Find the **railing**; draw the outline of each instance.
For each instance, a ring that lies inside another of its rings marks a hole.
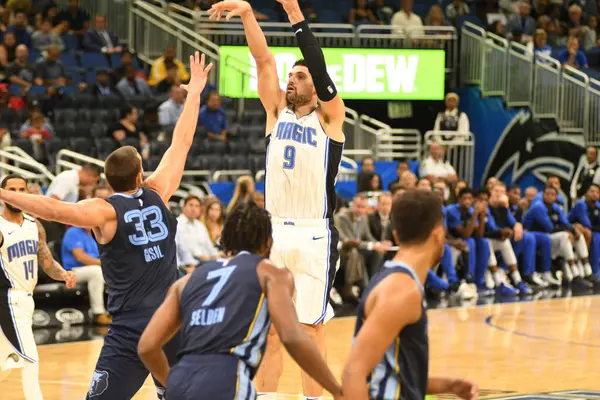
[[[56,175],[60,174],[63,170],[79,169],[84,164],[92,164],[97,166],[103,169],[105,164],[104,161],[88,156],[66,149],[61,149],[56,156]]]
[[[505,40],[485,31],[476,25],[466,22],[462,29],[461,78],[462,84],[479,85],[483,96],[504,96],[508,106],[529,106],[536,118],[556,118],[561,132],[583,133],[587,143],[600,145],[600,121],[598,116],[600,104],[600,82],[589,78],[587,74],[569,66],[561,66],[557,60],[541,55],[533,55],[523,46],[513,43],[509,45]]]
[[[55,176],[45,166],[34,159],[19,147],[6,147],[0,151],[0,174],[4,175],[8,173],[17,173],[29,180],[33,180],[45,184],[51,183]]]
[[[508,53],[507,83],[506,102],[508,107],[518,107],[529,106],[532,101],[532,92],[534,76],[534,64],[532,61],[532,55],[527,47],[515,42],[510,42]]]
[[[423,148],[423,153],[427,149],[430,143],[434,142],[438,142],[446,148],[446,153],[445,160],[451,164],[456,170],[457,174],[468,182],[470,186],[473,186],[475,158],[475,136],[471,133],[466,133],[451,131],[428,131],[425,135],[425,142]]]
[[[378,160],[395,160],[399,159],[414,160],[421,160],[422,135],[418,130],[410,129],[390,129],[388,130],[382,130],[378,132],[377,138],[376,150],[375,154]]]

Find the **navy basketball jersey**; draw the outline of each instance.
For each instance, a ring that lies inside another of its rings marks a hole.
[[[247,252],[240,252],[235,258],[211,262],[196,269],[192,274],[182,292],[180,302],[182,324],[181,328],[182,342],[178,356],[182,358],[189,354],[201,355],[212,354],[232,355],[244,362],[249,369],[251,379],[259,365],[266,346],[267,335],[271,323],[267,307],[267,301],[258,280],[257,266],[264,258]]]
[[[424,300],[423,302],[421,318],[414,324],[405,327],[398,334],[394,341],[386,351],[384,357],[378,363],[369,377],[369,389],[370,399],[383,400],[401,399],[406,400],[423,400],[426,394],[428,375],[428,362],[429,356],[427,326],[427,319]],[[364,312],[366,301],[371,291],[383,280],[394,273],[402,273],[410,276],[417,282],[423,294],[423,288],[414,270],[408,265],[393,261],[389,261],[384,264],[384,268],[372,279],[362,297],[357,312],[357,322],[354,336],[356,337],[362,326],[365,318]]]
[[[177,279],[175,233],[176,235],[177,221],[154,190],[141,188],[135,195],[117,193],[105,200],[114,207],[117,215],[117,229],[114,237],[109,243],[99,246],[102,271],[109,292],[107,308],[110,314],[114,316],[130,311],[146,311],[151,315],[163,301],[169,288]]]

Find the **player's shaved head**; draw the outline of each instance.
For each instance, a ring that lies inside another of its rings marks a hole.
[[[142,162],[141,157],[135,148],[131,146],[125,146],[116,150],[109,155],[105,162],[105,175],[108,182],[115,192],[125,192],[137,189],[141,183],[138,177],[142,169]]]

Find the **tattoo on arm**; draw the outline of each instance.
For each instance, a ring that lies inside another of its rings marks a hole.
[[[47,244],[46,232],[44,228],[40,222],[37,219],[36,222],[38,229],[38,262],[46,274],[55,280],[63,280],[63,273],[65,272],[61,265],[56,261],[55,261],[51,252]]]

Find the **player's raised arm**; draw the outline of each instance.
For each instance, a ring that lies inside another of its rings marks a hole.
[[[280,110],[285,106],[285,94],[280,88],[275,59],[267,45],[266,39],[255,17],[250,4],[242,0],[226,0],[214,4],[209,11],[211,18],[219,20],[224,12],[228,12],[226,18],[228,22],[232,16],[238,15],[241,17],[250,51],[256,63],[257,68],[258,88],[259,97],[267,113],[267,132],[270,132],[269,126],[272,128],[276,121]]]
[[[53,279],[59,281],[64,281],[68,289],[76,286],[76,277],[74,273],[70,271],[66,271],[54,258],[47,244],[47,239],[46,232],[42,224],[36,220],[38,231],[38,263],[47,275]]]
[[[167,380],[170,369],[167,358],[162,348],[177,332],[181,326],[180,303],[180,299],[182,290],[191,275],[187,275],[178,281],[170,288],[164,301],[155,313],[143,333],[138,344],[138,353],[143,363],[153,376],[166,388]]]
[[[154,173],[146,179],[146,185],[158,192],[165,204],[179,187],[184,169],[187,156],[192,144],[197,125],[200,103],[200,96],[206,84],[209,72],[214,64],[205,65],[205,56],[197,51],[190,59],[191,78],[188,84],[180,86],[187,91],[187,95],[182,112],[177,122],[174,130],[171,144],[163,156],[159,165]]]
[[[290,355],[298,365],[324,388],[336,397],[341,396],[341,388],[320,353],[298,321],[292,298],[294,290],[293,277],[287,269],[279,269],[272,265],[269,261],[265,260],[259,264],[258,269],[259,279],[268,300],[268,310],[276,330],[282,343]]]
[[[345,117],[345,106],[343,101],[337,92],[335,85],[328,73],[323,52],[316,38],[312,32],[301,10],[297,0],[277,0],[284,7],[297,39],[299,47],[312,78],[317,96],[320,101],[321,110],[324,115],[326,125],[331,126],[331,129],[327,129],[327,135],[338,141],[343,141],[344,137],[341,130]]]
[[[403,328],[420,320],[422,295],[415,281],[406,275],[398,277],[378,295],[383,299],[379,302],[377,297],[373,298],[373,294],[370,295],[364,308],[370,308],[366,319],[356,338],[348,359],[342,378],[343,390],[347,399],[358,400],[368,400],[369,396],[367,382],[367,378],[379,361],[383,358],[385,353]]]
[[[50,197],[31,194],[21,193],[0,189],[0,199],[20,209],[29,214],[47,221],[54,221],[69,225],[86,228],[91,228],[102,227],[108,222],[116,219],[116,214],[113,208],[105,201],[101,199],[94,199],[84,200],[77,203],[68,203]]]

